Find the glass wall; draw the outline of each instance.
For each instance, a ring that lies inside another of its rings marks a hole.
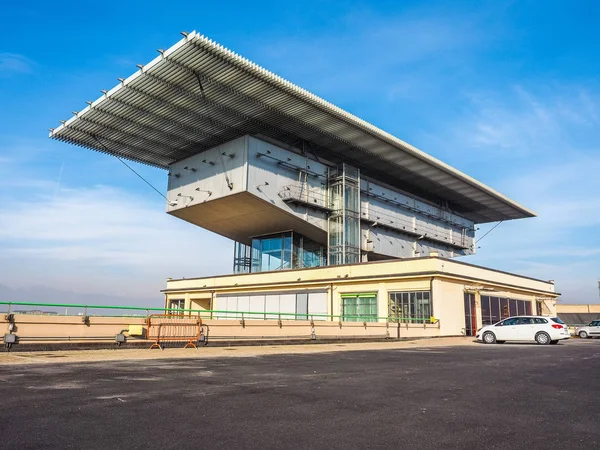
[[[293,268],[298,268],[317,267],[326,265],[325,251],[324,246],[294,232],[293,237],[292,264]]]
[[[305,290],[303,291],[281,291],[246,293],[232,293],[224,295],[217,295],[214,301],[214,310],[219,311],[214,313],[213,319],[235,319],[258,320],[271,319],[294,320],[327,320],[327,300],[328,296],[326,290]]]
[[[273,235],[253,239],[252,244],[252,272],[273,271],[291,268],[291,232]]]
[[[323,246],[301,235],[291,232],[286,232],[277,234],[257,237],[252,240],[252,257],[251,272],[258,272],[315,267],[326,265],[325,250]]]
[[[245,244],[238,242],[234,242],[234,259],[233,272],[237,274],[242,273],[248,273],[251,271],[252,259],[252,247]]]
[[[481,295],[481,303],[482,321],[483,325],[488,325],[493,324],[505,318],[512,316],[527,315],[531,315],[532,306],[530,301],[488,296]]]
[[[429,291],[420,291],[418,292],[391,292],[389,295],[389,313],[390,321],[394,322],[409,323],[429,323],[432,315],[431,297]]]
[[[328,257],[330,265],[348,264],[360,262],[360,175],[358,169],[343,164],[335,168],[330,169],[328,178],[329,190],[329,208],[332,210],[328,218],[329,236]]]

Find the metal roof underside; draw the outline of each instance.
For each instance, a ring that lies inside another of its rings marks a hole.
[[[314,154],[336,163],[342,161],[359,166],[364,174],[438,204],[443,205],[477,223],[532,217],[534,213],[474,179],[385,132],[224,48],[196,32],[193,32],[128,78],[50,133],[51,138],[165,169],[172,163],[246,134],[268,137],[292,146],[304,141]]]

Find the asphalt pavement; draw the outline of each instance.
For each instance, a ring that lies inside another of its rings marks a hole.
[[[187,359],[165,359],[0,366],[0,449],[74,448],[79,449],[296,449],[329,448],[358,449],[374,448],[425,449],[557,449],[564,450],[600,448],[600,341],[573,340],[556,346],[521,345],[482,345],[320,353],[236,357],[233,350],[230,357]]]

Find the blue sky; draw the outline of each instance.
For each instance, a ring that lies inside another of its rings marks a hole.
[[[131,303],[160,303],[166,277],[199,276],[231,271],[232,244],[225,239],[164,214],[164,201],[114,158],[47,139],[47,130],[117,83],[116,78],[128,76],[156,56],[156,49],[169,47],[180,39],[179,31],[197,30],[235,51],[480,180],[537,212],[539,218],[503,223],[481,241],[477,255],[463,260],[545,279],[554,279],[564,301],[584,303],[598,301],[597,279],[600,272],[600,32],[597,26],[600,9],[597,2],[538,1],[324,2],[183,2],[174,0],[167,3],[131,2],[29,2],[4,6],[0,34],[0,284],[15,289],[36,285],[84,293],[106,294]],[[163,191],[167,187],[165,172],[135,164],[135,168]],[[480,226],[480,237],[494,224]]]

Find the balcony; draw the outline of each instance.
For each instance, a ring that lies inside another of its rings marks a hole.
[[[301,205],[307,207],[326,212],[330,212],[334,210],[328,206],[327,197],[326,193],[319,193],[311,190],[305,186],[289,185],[283,188],[278,194],[281,199],[286,203]]]

